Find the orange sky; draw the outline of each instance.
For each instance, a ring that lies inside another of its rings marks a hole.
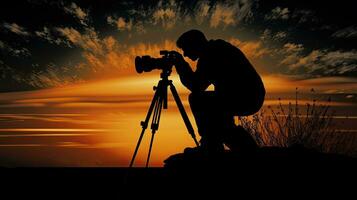
[[[50,89],[22,92],[2,93],[0,97],[1,109],[0,136],[3,140],[0,144],[0,155],[4,158],[19,157],[18,165],[51,166],[126,166],[131,156],[141,129],[139,122],[144,119],[153,93],[152,87],[157,83],[160,74],[154,73],[149,73],[115,79],[102,80]],[[170,101],[168,110],[163,111],[158,134],[154,145],[151,166],[161,166],[164,159],[170,155],[180,152],[187,146],[195,146],[188,134],[174,102]],[[356,91],[356,85],[349,80],[339,78],[302,81],[293,81],[286,77],[267,76],[263,78],[269,95],[288,92],[293,94],[297,85],[301,91],[309,92],[312,87],[318,92],[328,92],[348,89]],[[188,90],[183,87],[174,72],[172,78],[180,94],[182,100],[189,115],[192,124],[195,125],[187,100]],[[150,129],[148,131],[137,159],[139,167],[143,165],[146,158]],[[350,102],[331,102],[332,106],[344,107],[355,106]],[[268,97],[265,105],[276,105],[277,101]],[[285,99],[281,102],[288,105],[289,99]],[[55,155],[61,159],[54,159],[49,155]],[[330,82],[338,82],[332,86]],[[299,102],[304,103],[305,99]]]
[[[0,101],[17,100],[12,103],[20,104],[23,103],[46,103],[46,101],[58,103],[64,102],[63,103],[75,101],[75,98],[97,96],[104,97],[119,96],[123,98],[130,96],[140,96],[153,94],[152,87],[157,84],[159,77],[159,72],[152,72],[150,73],[138,74],[131,76],[126,76],[121,78],[111,79],[107,79],[79,84],[74,84],[50,89],[36,90],[38,91],[3,93],[0,97]],[[353,93],[357,91],[357,86],[354,78],[334,77],[303,80],[296,80],[292,79],[287,76],[261,76],[266,87],[267,93],[284,93],[282,92],[294,93],[297,86],[302,92],[307,92],[312,88],[319,93],[337,93],[341,91]],[[170,76],[179,92],[181,94],[190,92],[185,88],[184,88],[175,72]]]

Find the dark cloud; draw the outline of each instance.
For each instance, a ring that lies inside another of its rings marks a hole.
[[[315,18],[315,14],[314,11],[310,10],[301,10],[297,9],[297,11],[296,9],[292,15],[292,18],[296,20],[297,20],[298,23],[301,24],[317,21],[318,21],[316,17]]]
[[[357,36],[357,27],[355,26],[350,26],[348,27],[347,27],[343,29],[337,31],[332,34],[332,37],[339,38],[356,38]]]
[[[192,1],[188,0],[154,1],[117,1],[113,0],[101,1],[88,0],[58,1],[34,0],[22,1],[14,0],[0,8],[0,67],[4,72],[0,78],[0,84],[5,84],[12,81],[8,88],[40,88],[61,85],[107,74],[120,75],[132,67],[134,55],[153,54],[163,48],[175,48],[175,41],[179,34],[188,29],[195,28],[203,30],[209,38],[223,38],[241,48],[258,68],[266,73],[294,74],[305,77],[332,76],[356,76],[356,27],[355,23],[356,13],[348,0],[342,0],[337,4],[320,0],[314,1],[254,0],[235,0],[216,1],[206,0]]]
[[[181,11],[181,7],[175,2],[177,1],[170,1],[167,3],[162,2],[164,1],[160,1],[152,10],[150,14],[151,16],[151,23],[154,25],[160,25],[165,29],[170,29],[174,27],[176,25],[177,21],[183,18]]]
[[[261,35],[260,36],[260,40],[267,42],[268,41],[283,41],[287,39],[288,39],[288,35],[289,33],[285,31],[281,31],[273,32],[273,31],[269,29],[265,29]]]
[[[35,31],[35,35],[40,38],[50,43],[50,44],[54,44],[59,45],[63,44],[69,47],[70,47],[70,45],[67,40],[63,40],[65,39],[59,37],[59,33],[58,29],[51,29],[45,26],[44,25],[43,30],[41,30]]]
[[[27,57],[31,56],[31,54],[29,50],[27,48],[23,47],[18,48],[10,46],[6,42],[0,41],[0,51],[1,51],[6,55],[10,55],[16,57]]]
[[[291,14],[289,8],[285,7],[287,8],[282,8],[278,6],[278,7],[275,8],[271,10],[271,12],[265,15],[265,19],[268,20],[287,20],[289,19]]]
[[[3,25],[4,28],[11,32],[21,36],[28,36],[31,34],[25,30],[25,28],[15,23],[6,23],[6,21]]]
[[[76,3],[72,2],[71,4],[64,7],[64,11],[72,15],[79,20],[79,21],[82,25],[87,26],[88,20],[88,11],[85,10],[78,6]]]
[[[214,4],[208,11],[212,11],[211,12],[206,14],[210,15],[210,26],[214,28],[221,24],[224,26],[235,25],[239,24],[239,23],[248,18],[252,15],[252,10],[251,10],[253,2],[248,0],[246,1],[237,1],[234,3],[226,3],[228,2]]]
[[[301,54],[302,49],[298,50],[293,50],[289,56],[281,63],[289,67],[289,73],[294,74],[304,74],[308,77],[333,76],[357,76],[357,51],[342,51],[320,50],[314,50],[309,53],[305,55]],[[295,47],[295,49],[300,47]]]
[[[130,19],[128,20],[122,17],[117,18],[110,16],[108,16],[107,19],[108,24],[109,24],[115,27],[120,31],[126,30],[130,31],[131,30],[133,26],[133,22],[132,19]]]

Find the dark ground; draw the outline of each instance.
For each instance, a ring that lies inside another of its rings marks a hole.
[[[227,194],[227,189],[234,188],[231,192],[238,194],[252,190],[260,191],[264,189],[284,190],[288,189],[302,192],[309,189],[318,188],[333,188],[333,192],[338,187],[344,187],[348,192],[350,187],[355,188],[357,175],[357,164],[356,159],[337,155],[330,155],[298,150],[284,150],[271,148],[262,150],[254,155],[239,155],[226,152],[218,156],[208,157],[196,154],[176,154],[168,160],[164,168],[40,168],[0,168],[1,192],[15,191],[10,193],[13,198],[20,196],[41,198],[54,197],[91,197],[98,196],[102,199],[113,199],[110,197],[123,197],[128,194],[132,197],[139,197],[143,195],[155,196],[165,191],[176,191],[178,196],[188,191],[197,192],[202,192],[199,188],[203,187],[214,188],[214,192],[223,191]],[[151,191],[146,194],[140,191]]]

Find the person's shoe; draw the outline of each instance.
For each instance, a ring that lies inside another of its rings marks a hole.
[[[188,147],[184,149],[184,154],[199,154],[203,152],[202,148],[200,147]]]
[[[185,148],[184,153],[187,154],[216,154],[223,153],[224,151],[224,147],[222,143],[220,144],[214,144],[209,145],[203,142],[200,143],[202,144],[198,147],[191,147]]]
[[[226,133],[226,135],[224,139],[224,143],[232,152],[245,153],[251,153],[255,152],[258,148],[258,146],[255,141],[253,137],[241,126],[237,126],[233,128],[233,129]]]

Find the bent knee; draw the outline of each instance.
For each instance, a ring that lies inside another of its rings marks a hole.
[[[188,97],[188,99],[190,103],[194,101],[195,98],[195,94],[194,93],[190,93]]]
[[[194,104],[206,102],[211,102],[215,100],[216,99],[216,95],[211,91],[205,91],[203,92],[198,92],[190,93],[188,97],[189,102],[191,105]]]
[[[204,99],[202,94],[197,92],[195,93],[190,93],[188,97],[189,102],[190,104],[194,104],[202,100],[203,99]]]

